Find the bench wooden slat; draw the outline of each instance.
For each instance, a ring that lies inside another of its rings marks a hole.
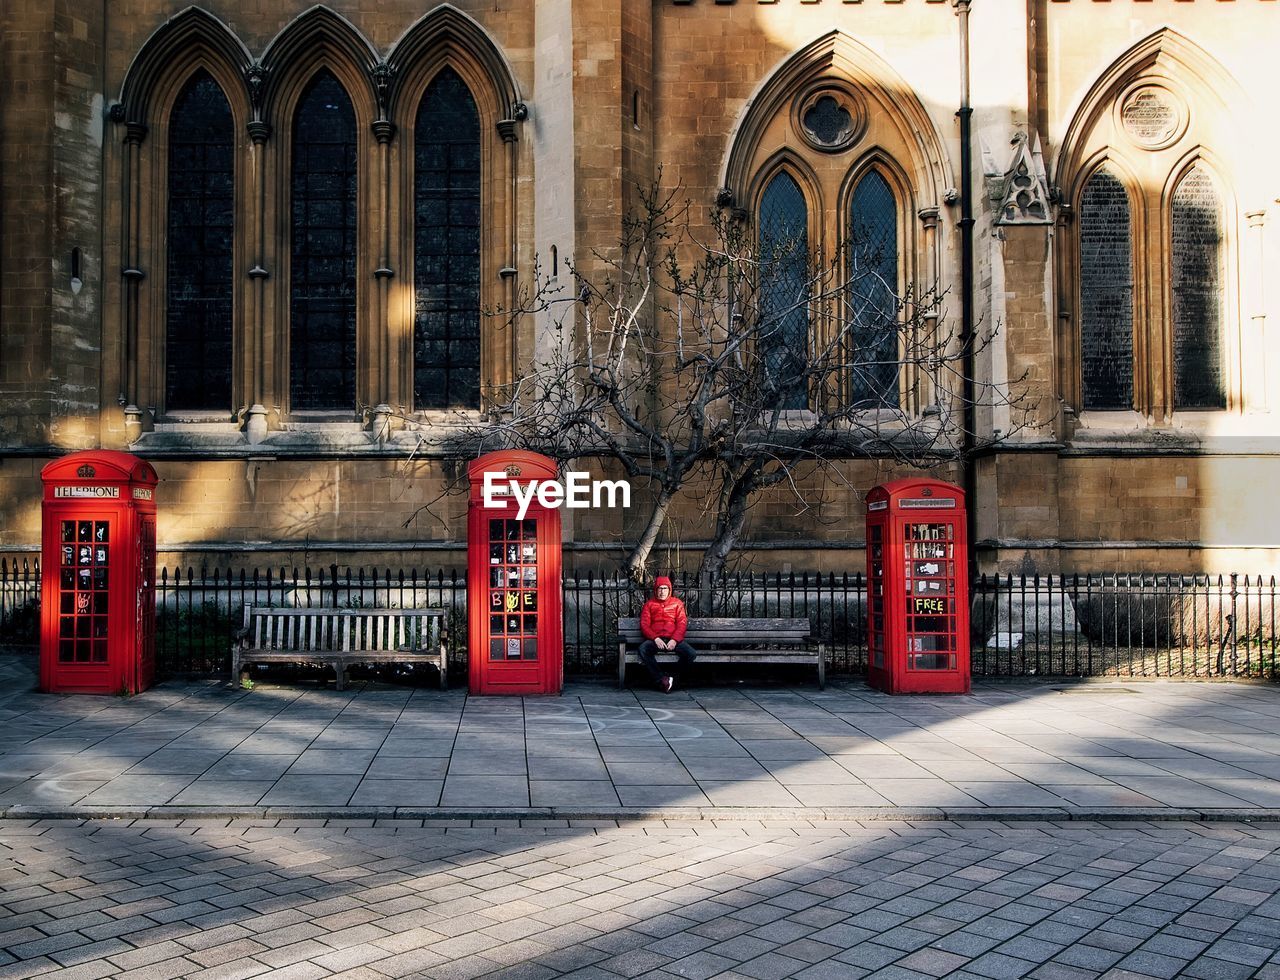
[[[744,629],[750,631],[767,632],[771,629],[809,629],[809,620],[798,617],[756,619],[745,617],[740,618],[726,617],[689,617],[689,629]],[[640,618],[631,617],[618,620],[618,629],[640,629]]]
[[[697,636],[702,642],[712,641],[718,644],[765,644],[774,640],[800,643],[806,641],[812,633],[812,629],[804,629],[804,631],[782,631],[775,633],[757,633],[753,636],[745,636],[740,633],[702,633],[691,629],[684,636]],[[639,633],[621,633],[622,639],[639,644],[643,638]]]
[[[432,663],[439,671],[441,689],[446,688],[447,656],[444,644],[444,622],[449,612],[442,608],[390,610],[282,609],[246,606],[244,625],[232,650],[233,682],[238,679],[241,667],[255,662],[320,664],[334,667],[339,691],[344,688],[346,668],[359,663]]]
[[[695,617],[688,620],[685,637],[698,651],[698,661],[710,663],[816,664],[819,688],[825,687],[825,644],[813,635],[810,620],[798,618],[761,618]],[[627,663],[640,663],[636,648],[643,639],[638,618],[621,618],[617,625],[619,650],[618,681],[620,688],[625,686],[625,671]],[[655,656],[659,663],[676,662],[679,658],[674,654],[660,652]]]

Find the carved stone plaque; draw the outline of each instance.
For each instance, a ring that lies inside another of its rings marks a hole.
[[[1152,86],[1145,86],[1130,92],[1123,101],[1120,112],[1121,123],[1126,134],[1138,145],[1150,149],[1158,149],[1170,145],[1180,133],[1184,116],[1176,99],[1168,90]]]

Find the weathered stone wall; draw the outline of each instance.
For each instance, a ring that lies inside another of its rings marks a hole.
[[[18,0],[0,9],[0,76],[8,93],[0,114],[0,288],[0,395],[5,409],[0,414],[0,446],[43,445],[50,443],[50,401],[53,369],[50,360],[52,302],[53,148],[48,135],[53,129],[55,63],[54,5],[38,0]]]

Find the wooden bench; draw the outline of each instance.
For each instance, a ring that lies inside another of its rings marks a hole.
[[[825,688],[825,644],[812,636],[809,619],[699,618],[689,618],[685,638],[697,651],[696,663],[816,664],[819,689]],[[624,688],[627,663],[639,663],[638,648],[643,639],[637,618],[629,618],[618,621],[618,686]],[[677,654],[659,651],[658,662],[678,662]]]
[[[436,666],[442,691],[447,685],[446,625],[448,612],[444,608],[414,609],[298,609],[245,607],[244,624],[232,646],[231,669],[232,685],[240,683],[241,671],[253,663],[283,663],[328,666],[335,670],[337,691],[345,690],[348,668],[354,664],[427,663]]]

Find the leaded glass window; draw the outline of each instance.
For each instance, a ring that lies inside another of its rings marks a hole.
[[[787,172],[780,172],[770,180],[761,199],[759,222],[760,274],[759,297],[759,338],[766,399],[784,409],[803,409],[809,405],[804,377],[809,335],[808,306],[808,224],[807,207],[801,188]]]
[[[231,401],[232,349],[232,262],[234,194],[234,129],[230,105],[218,83],[203,69],[194,74],[179,94],[169,118],[165,366],[166,411],[229,409]]]
[[[480,130],[477,106],[463,79],[447,67],[430,83],[419,106],[415,132],[415,259],[414,406],[418,408],[478,407],[480,402]]]
[[[1214,409],[1226,407],[1222,351],[1223,315],[1223,226],[1222,207],[1214,183],[1203,167],[1196,165],[1182,178],[1172,198],[1172,300],[1174,376],[1174,404],[1176,409]]]
[[[290,353],[290,399],[293,410],[354,408],[356,367],[357,142],[354,111],[348,95],[333,74],[323,69],[313,78],[299,102],[293,123],[291,194],[292,253]]]
[[[1090,410],[1123,409],[1133,408],[1133,279],[1130,207],[1128,195],[1120,181],[1104,168],[1091,175],[1081,194],[1079,216],[1080,238],[1080,354],[1083,409]]]
[[[877,408],[898,406],[898,370],[899,355],[898,332],[898,211],[893,192],[882,175],[872,169],[857,184],[850,202],[850,231],[847,255],[849,268],[850,340],[850,396],[855,407]]]

